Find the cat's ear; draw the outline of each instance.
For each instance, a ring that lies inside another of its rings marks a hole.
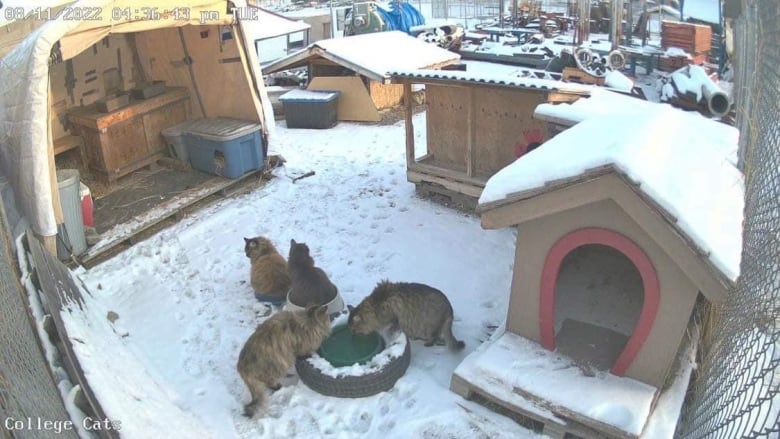
[[[296,243],[297,242],[293,239],[291,239],[290,244],[292,246],[294,246]]]
[[[243,238],[246,244],[247,243],[248,243],[252,240],[250,239],[245,237]]]
[[[347,305],[348,310],[351,314],[353,312],[355,308],[351,305]]]

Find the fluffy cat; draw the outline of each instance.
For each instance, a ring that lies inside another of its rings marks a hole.
[[[327,314],[327,306],[316,306],[300,311],[279,311],[261,323],[246,342],[240,353],[237,365],[237,371],[249,389],[252,398],[249,404],[245,405],[245,414],[251,418],[263,404],[266,388],[276,390],[281,387],[279,380],[284,377],[298,356],[306,356],[316,351],[331,331],[330,321]]]
[[[252,238],[245,238],[245,254],[251,260],[250,275],[251,284],[258,299],[265,299],[269,296],[276,300],[281,301],[285,300],[291,284],[287,263],[284,258],[277,250],[271,241],[264,237],[259,236]]]
[[[389,325],[398,326],[409,338],[425,339],[425,346],[431,346],[442,339],[451,350],[461,350],[466,344],[456,339],[452,333],[453,309],[447,297],[438,289],[420,283],[390,282],[385,280],[379,283],[372,292],[356,307],[349,306],[350,313],[348,324],[351,331],[358,334],[366,334]]]
[[[338,289],[329,279],[326,273],[321,269],[315,266],[308,247],[305,243],[298,243],[293,239],[290,244],[290,249],[288,259],[288,267],[291,283],[289,298],[293,304],[304,307],[326,304],[335,298],[338,293]]]

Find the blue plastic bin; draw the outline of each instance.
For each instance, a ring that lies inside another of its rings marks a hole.
[[[237,178],[251,171],[261,169],[264,164],[264,158],[260,124],[255,122],[228,118],[209,118],[196,121],[187,127],[184,135],[191,166],[198,170],[229,178]]]

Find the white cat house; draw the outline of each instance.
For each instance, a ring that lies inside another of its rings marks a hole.
[[[674,365],[700,292],[708,301],[723,302],[739,271],[744,180],[731,160],[736,149],[735,129],[660,105],[641,117],[600,117],[577,124],[502,170],[488,181],[479,204],[484,229],[517,227],[517,245],[505,332],[498,334],[472,354],[454,372],[451,389],[469,398],[474,392],[554,428],[577,436],[640,437]]]

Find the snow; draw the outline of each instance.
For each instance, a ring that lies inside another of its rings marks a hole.
[[[618,71],[614,70],[609,70],[605,76],[605,86],[618,90],[630,93],[633,89],[634,85],[633,81],[623,74]]]
[[[669,47],[665,50],[664,55],[668,57],[685,57],[689,59],[691,58],[691,55],[681,48],[671,46],[673,47]]]
[[[663,105],[639,101],[633,102],[618,99],[615,93],[596,89],[590,98],[579,100],[571,105],[546,106],[543,114],[564,119],[585,119],[580,123],[551,139],[540,148],[507,166],[489,179],[479,201],[483,204],[504,199],[509,194],[542,187],[547,181],[577,176],[588,169],[611,164],[641,184],[640,189],[677,218],[677,226],[709,255],[709,260],[728,278],[735,281],[739,272],[744,195],[744,177],[735,166],[738,132],[735,128]],[[624,102],[626,106],[616,106],[617,102]],[[586,108],[600,109],[589,113]]]
[[[571,360],[557,353],[548,351],[536,343],[510,332],[505,332],[501,336],[482,346],[474,353],[467,357],[455,370],[455,374],[482,389],[509,389],[503,394],[512,404],[527,405],[521,395],[511,390],[517,388],[530,393],[553,406],[562,407],[590,418],[613,426],[629,434],[637,435],[642,432],[656,394],[657,388],[629,378],[618,377],[605,372],[599,372],[593,377],[586,376],[579,368],[571,364]]]
[[[449,390],[450,377],[456,366],[505,320],[516,241],[512,230],[484,232],[477,218],[416,197],[413,185],[405,180],[404,123],[384,126],[343,122],[329,130],[295,130],[278,123],[270,143],[271,153],[283,154],[287,162],[264,187],[208,206],[93,268],[75,272],[87,287],[84,310],[72,307],[63,317],[72,336],[84,342],[73,343],[80,361],[110,419],[121,420],[123,437],[237,437],[282,438],[329,437],[350,438],[379,437],[528,438],[537,436],[511,420],[461,398]],[[382,279],[423,282],[445,291],[454,306],[454,334],[467,343],[463,352],[453,353],[444,346],[424,347],[420,341],[411,342],[411,365],[391,390],[364,399],[342,399],[319,395],[293,377],[283,380],[284,387],[270,396],[265,414],[250,420],[240,414],[250,395],[235,369],[239,351],[253,330],[273,309],[256,301],[249,283],[249,263],[243,252],[243,237],[267,235],[285,255],[290,238],[307,243],[318,266],[327,272],[348,304],[357,304]],[[315,169],[316,175],[293,183],[290,178]],[[425,127],[425,113],[414,115],[415,126]],[[418,130],[416,141],[425,144],[425,130]],[[106,317],[109,310],[119,315],[112,324]]]
[[[331,100],[339,94],[337,92],[319,91],[298,89],[294,89],[287,92],[279,97],[279,101],[322,101],[326,102]]]
[[[385,76],[390,70],[405,69],[418,69],[453,63],[460,59],[460,55],[425,42],[400,31],[379,32],[318,41],[309,47],[318,47],[341,59],[362,67],[381,76]]]

